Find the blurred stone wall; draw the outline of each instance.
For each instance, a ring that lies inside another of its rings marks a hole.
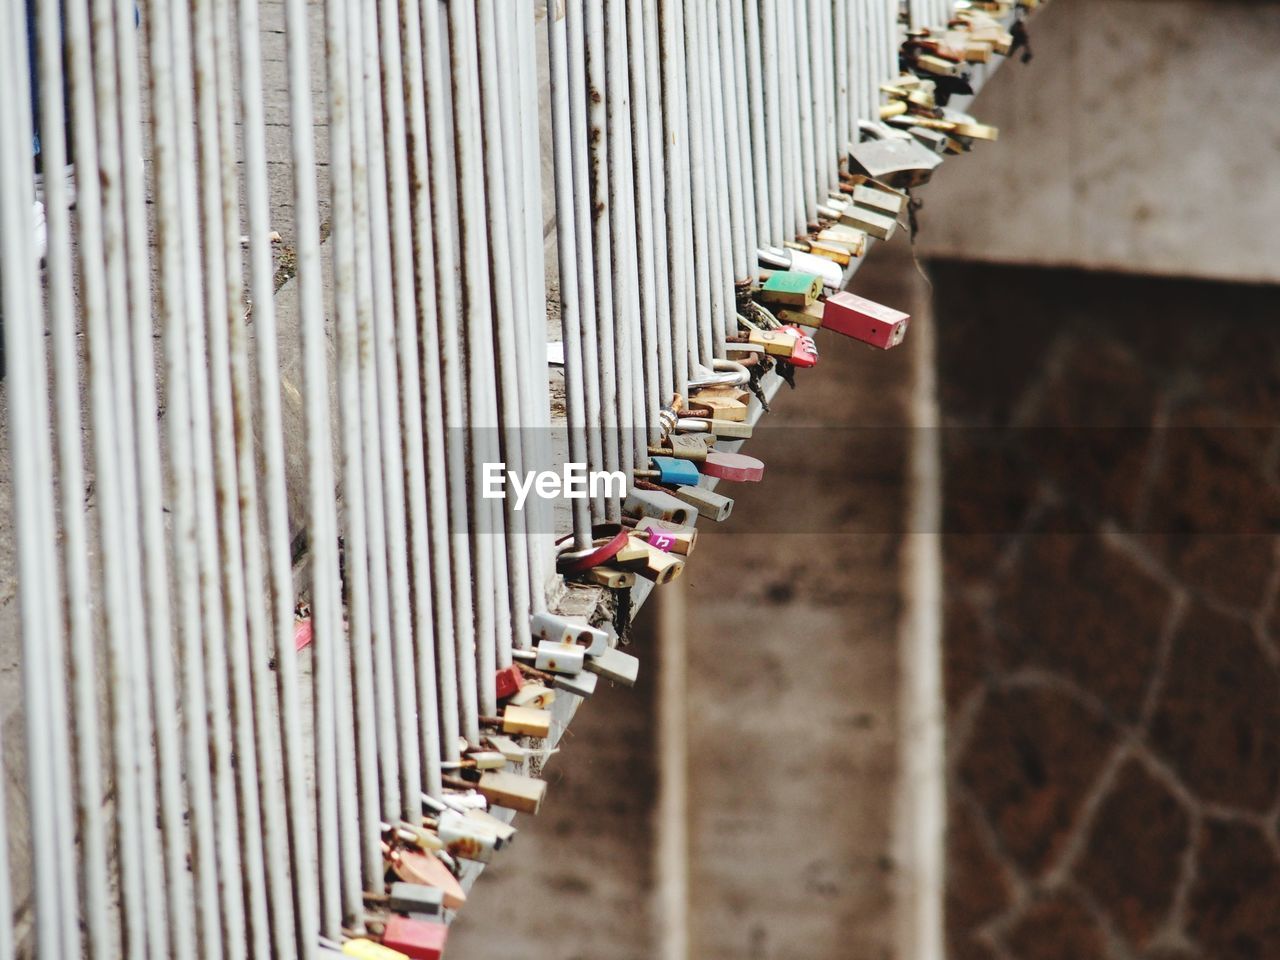
[[[940,405],[943,413],[947,673],[950,811],[948,915],[952,960],[1226,960],[1280,957],[1280,612],[1276,610],[1280,372],[1278,288],[935,261]]]

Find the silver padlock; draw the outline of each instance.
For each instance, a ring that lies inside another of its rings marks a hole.
[[[666,520],[680,524],[691,523],[697,511],[664,491],[640,489],[632,489],[628,494],[623,504],[623,512],[633,515]]]
[[[496,849],[496,835],[480,822],[453,811],[447,811],[438,818],[437,832],[447,851],[454,857],[482,863],[490,862]]]
[[[585,698],[590,697],[595,691],[598,679],[597,675],[585,669],[581,672],[572,676],[558,675],[555,680],[555,686],[559,690]]]
[[[569,617],[543,612],[532,615],[531,621],[531,632],[534,640],[574,643],[584,647],[586,655],[595,656],[609,645],[609,635],[607,631],[590,625],[586,617],[577,616]]]
[[[599,657],[589,659],[584,668],[608,680],[633,687],[638,677],[639,663],[637,658],[618,649],[612,648]]]
[[[557,641],[544,641],[537,644],[535,665],[538,670],[571,676],[580,673],[583,667],[585,653],[584,648],[576,644]]]

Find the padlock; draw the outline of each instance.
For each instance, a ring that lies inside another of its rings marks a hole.
[[[895,218],[900,215],[905,208],[908,200],[905,194],[895,191],[888,191],[874,188],[864,184],[854,186],[853,201],[856,205],[869,209],[878,211],[888,216]]]
[[[951,152],[960,152],[963,148],[959,143],[945,133],[917,126],[913,126],[907,129],[920,143],[936,153],[941,154],[947,153],[955,143],[955,149]]]
[[[870,236],[886,241],[892,238],[897,228],[897,222],[895,218],[878,211],[870,209],[854,204],[847,208],[842,215],[841,223],[858,229]]]
[[[441,860],[436,856],[405,851],[401,851],[393,861],[392,866],[395,873],[402,881],[435,887],[441,890],[444,906],[448,909],[459,909],[466,901],[466,895],[458,881]]]
[[[709,396],[703,399],[700,393],[697,398],[691,402],[691,407],[704,408],[710,411],[714,419],[726,420],[734,422],[744,422],[747,418],[749,408],[747,403],[725,397]]]
[[[914,59],[913,64],[917,70],[923,71],[931,75],[946,77],[958,75],[961,69],[961,64],[935,53],[921,53]]]
[[[537,669],[557,674],[573,675],[582,671],[584,658],[584,648],[572,643],[542,641],[536,647],[536,664]]]
[[[508,705],[541,709],[547,709],[554,701],[555,695],[553,690],[540,683],[526,683],[524,687],[516,694],[511,697]]]
[[[745,421],[730,421],[711,418],[683,416],[676,423],[676,430],[715,434],[717,438],[736,439],[749,439],[753,433],[753,426]],[[676,519],[677,523],[683,522]]]
[[[343,943],[342,950],[342,955],[360,960],[409,960],[409,955],[390,947],[365,938],[357,938]]]
[[[394,829],[394,836],[401,842],[412,845],[424,853],[434,853],[444,848],[436,833],[414,824],[402,821]]]
[[[635,585],[635,575],[630,572],[606,566],[597,566],[590,569],[582,578],[586,582],[613,590],[628,589]]]
[[[383,932],[383,944],[401,952],[412,960],[440,960],[443,956],[449,928],[443,923],[414,919],[393,915],[388,919]]]
[[[496,835],[478,822],[452,811],[447,811],[438,818],[437,831],[447,851],[454,857],[482,863],[490,863],[496,850]]]
[[[724,452],[713,452],[708,458],[704,467],[705,475],[735,482],[757,482],[763,479],[764,463],[758,459],[741,454]]]
[[[742,403],[748,403],[750,398],[750,392],[740,385],[732,384],[719,384],[700,388],[691,399],[690,405],[695,405],[712,398],[726,399]]]
[[[796,345],[789,360],[794,366],[802,368],[810,368],[816,366],[819,357],[815,339],[799,327],[789,325],[782,328],[787,331],[793,333],[797,339]]]
[[[591,626],[586,617],[578,616],[567,617],[545,612],[533,614],[531,621],[531,634],[535,640],[569,642],[583,646],[587,655],[593,655],[608,647],[610,636],[607,630]]]
[[[878,114],[881,120],[885,120],[905,114],[908,110],[908,106],[905,99],[897,99],[881,105],[878,109]]]
[[[811,328],[817,328],[821,326],[824,307],[823,302],[816,302],[804,308],[781,308],[776,315],[779,320],[786,324],[801,325]]]
[[[850,169],[891,185],[905,188],[921,185],[928,182],[933,172],[942,162],[941,158],[905,133],[903,139],[889,139],[865,141],[851,145],[849,152]]]
[[[835,223],[819,231],[818,236],[820,241],[830,246],[835,246],[847,250],[851,256],[861,257],[865,253],[866,245],[866,234],[862,231],[843,223]],[[812,309],[812,304],[807,307],[792,306],[783,308],[779,313],[779,318],[783,312]]]
[[[677,556],[658,549],[636,535],[633,540],[643,548],[643,558],[628,562],[628,567],[641,576],[658,584],[665,583],[679,576],[683,572],[684,562]]]
[[[757,329],[749,331],[749,341],[764,346],[766,352],[771,355],[780,356],[789,358],[796,348],[796,336],[781,330],[769,329]]]
[[[663,549],[686,556],[692,553],[696,545],[698,533],[696,526],[683,526],[645,517],[636,524],[637,531],[648,534],[650,543]],[[655,542],[655,536],[662,536],[668,545],[661,546]]]
[[[597,675],[585,670],[573,676],[556,676],[555,683],[557,690],[584,698],[588,698],[594,693],[598,679]]]
[[[677,484],[697,484],[699,476],[699,471],[692,461],[664,456],[653,456],[651,460],[653,469],[634,470],[634,476],[638,478],[650,479],[666,485]],[[620,564],[625,565],[625,561],[620,556],[615,558]]]
[[[436,887],[398,881],[391,884],[388,895],[388,906],[391,911],[421,918],[442,917],[444,909],[443,891]]]
[[[631,516],[656,518],[686,525],[696,515],[696,511],[687,504],[679,500],[668,492],[660,490],[631,489],[624,501],[622,510]]]
[[[520,690],[524,683],[522,674],[514,664],[496,672],[496,697],[501,700],[511,696]]]
[[[617,553],[612,562],[621,567],[627,567],[630,563],[644,558],[645,552],[642,546],[634,542],[634,538],[629,536],[626,545]]]
[[[715,442],[716,438],[714,434],[707,433],[701,434],[688,434],[672,433],[666,439],[667,447],[650,447],[648,452],[652,455],[664,455],[697,462],[705,460],[707,454]]]
[[[831,260],[836,264],[846,267],[859,255],[842,245],[834,245],[821,240],[814,239],[809,242],[808,249],[815,254]]]
[[[757,249],[757,255],[760,265],[769,270],[791,270],[818,276],[823,286],[832,289],[837,289],[842,285],[844,272],[839,266],[828,260],[802,251],[786,248],[764,247]]]
[[[626,686],[633,686],[638,678],[639,662],[637,658],[615,648],[611,648],[600,656],[588,659],[586,669],[610,681],[621,683]]]
[[[718,522],[722,522],[730,516],[733,506],[732,499],[705,488],[693,486],[674,487],[673,494],[696,509],[699,515]]]
[[[476,769],[480,770],[505,768],[506,758],[498,751],[482,751],[473,751],[467,754],[467,759],[474,763]]]
[[[490,746],[502,754],[508,762],[522,763],[528,755],[528,751],[508,737],[490,734],[485,738]]]
[[[770,275],[761,288],[759,294],[761,299],[767,302],[804,306],[814,302],[821,294],[822,283],[819,276],[793,271],[779,271]]]
[[[504,771],[483,773],[477,787],[490,803],[520,812],[537,814],[545,794],[547,784],[542,780]]]
[[[523,735],[539,738],[548,737],[550,730],[551,715],[548,711],[534,708],[509,704],[503,711],[501,719],[501,727],[504,733]]]
[[[824,327],[883,349],[889,349],[903,341],[910,315],[845,291],[827,299],[824,314]]]
[[[468,810],[464,816],[479,823],[491,832],[496,838],[496,847],[501,849],[512,840],[518,831],[515,827],[504,820],[485,811],[477,810]]]

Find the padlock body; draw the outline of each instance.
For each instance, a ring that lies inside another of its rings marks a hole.
[[[827,299],[824,314],[824,327],[882,349],[889,349],[900,343],[905,335],[910,315],[848,292],[840,292]]]

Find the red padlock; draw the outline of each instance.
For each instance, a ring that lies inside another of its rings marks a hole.
[[[908,314],[847,292],[840,292],[828,298],[825,304],[823,318],[823,327],[883,349],[889,349],[903,341],[909,319]]]
[[[496,676],[496,698],[503,699],[512,696],[522,688],[524,683],[522,675],[516,665],[512,665],[497,671]]]
[[[383,945],[406,955],[414,960],[440,960],[443,956],[449,928],[445,924],[412,919],[393,914],[387,918],[382,941]]]
[[[755,458],[740,454],[712,451],[708,455],[702,470],[704,475],[737,482],[753,482],[763,479],[764,466],[763,462]]]
[[[784,325],[781,330],[797,336],[797,341],[789,360],[796,367],[810,368],[816,366],[819,357],[815,339],[806,331],[799,326],[791,325]]]

